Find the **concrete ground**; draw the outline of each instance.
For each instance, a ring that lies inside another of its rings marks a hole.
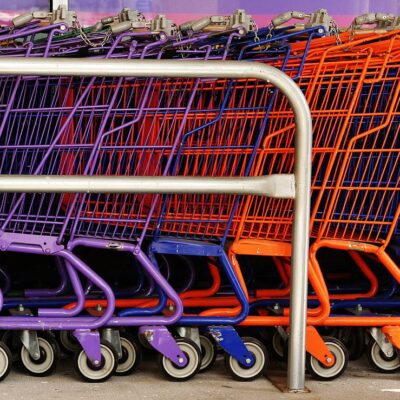
[[[223,360],[218,360],[214,368],[209,372],[198,375],[189,382],[177,383],[166,381],[161,375],[158,369],[156,360],[151,356],[147,356],[139,371],[128,377],[114,377],[106,383],[98,384],[90,384],[81,382],[74,374],[71,360],[62,360],[55,374],[49,377],[41,378],[28,376],[16,366],[4,382],[0,382],[0,399],[17,400],[69,399],[80,400],[117,400],[121,399],[128,400],[201,400],[205,399],[214,400],[236,399],[251,400],[271,399],[312,400],[371,400],[375,399],[384,400],[400,400],[400,374],[390,375],[376,373],[370,368],[366,359],[351,363],[345,375],[332,382],[318,382],[308,379],[306,384],[312,393],[302,394],[294,394],[282,393],[274,384],[281,385],[285,380],[284,365],[276,364],[271,366],[269,377],[263,377],[253,382],[244,383],[235,381],[226,375],[223,364]]]

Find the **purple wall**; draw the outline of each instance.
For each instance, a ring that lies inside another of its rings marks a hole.
[[[330,14],[334,16],[339,24],[346,24],[355,16],[363,13],[380,11],[400,14],[400,0],[291,0],[274,1],[270,0],[203,0],[199,1],[181,0],[69,0],[70,9],[78,11],[82,19],[88,22],[97,20],[99,16],[117,12],[124,7],[137,8],[149,16],[163,12],[178,22],[202,15],[215,14],[227,14],[237,8],[244,8],[248,13],[253,15],[259,24],[266,24],[274,16],[284,11],[295,10],[308,12],[320,8],[327,8]],[[7,20],[12,15],[33,9],[47,9],[49,0],[0,0],[0,20]]]

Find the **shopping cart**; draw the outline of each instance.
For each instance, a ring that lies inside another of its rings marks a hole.
[[[5,236],[36,243],[44,249],[43,234],[59,256],[60,274],[66,271],[79,301],[61,309],[56,308],[72,300],[53,292],[57,299],[46,299],[49,309],[42,310],[44,300],[26,303],[72,330],[70,323],[92,324],[93,318],[79,316],[85,311],[98,319],[94,327],[106,327],[101,335],[112,343],[121,361],[118,373],[127,373],[136,368],[141,354],[136,341],[119,328],[141,325],[140,333],[146,340],[163,337],[183,360],[182,353],[165,325],[175,324],[178,340],[196,358],[200,346],[208,357],[188,373],[165,361],[176,356],[159,347],[165,374],[181,381],[210,366],[215,358],[215,345],[204,333],[210,334],[225,348],[228,367],[235,377],[247,380],[262,374],[267,357],[263,346],[253,338],[242,340],[231,325],[280,327],[277,332],[286,338],[288,322],[289,266],[293,207],[291,201],[229,195],[169,195],[117,194],[59,195],[3,195],[0,212]],[[308,342],[308,369],[317,378],[332,379],[343,373],[347,363],[347,352],[342,343],[333,338],[323,341],[314,326],[372,326],[371,358],[383,370],[397,369],[396,353],[383,340],[385,331],[396,345],[396,327],[379,330],[376,326],[396,325],[398,317],[386,316],[386,309],[398,307],[391,287],[381,301],[382,284],[375,274],[369,258],[361,257],[359,251],[372,254],[398,280],[397,266],[385,250],[393,236],[399,235],[398,117],[398,37],[395,33],[357,37],[352,31],[339,36],[334,24],[308,27],[297,33],[290,28],[245,29],[240,25],[216,32],[199,31],[189,37],[179,36],[174,28],[169,34],[113,30],[116,18],[96,29],[54,35],[48,26],[44,38],[31,40],[38,26],[30,23],[15,37],[4,36],[4,55],[59,57],[69,54],[82,54],[95,58],[116,58],[233,59],[263,62],[280,68],[299,83],[311,105],[314,121],[312,244],[311,250]],[[1,98],[6,107],[1,109],[0,142],[4,153],[1,170],[14,174],[113,175],[259,176],[272,173],[289,173],[293,170],[294,124],[288,103],[270,87],[248,80],[100,78],[23,78],[3,77],[4,89]],[[76,257],[81,247],[131,253],[137,260],[136,267],[152,276],[147,300],[142,292],[132,292],[131,298],[112,301],[117,292]],[[208,290],[191,290],[187,284],[180,297],[158,270],[161,256],[170,261],[172,253],[188,258],[188,264],[205,257],[212,282]],[[334,287],[315,254],[325,247],[347,252],[367,283],[358,288]],[[272,257],[283,284],[276,288],[259,288],[243,276],[243,255]],[[348,309],[362,308],[373,310],[373,316],[348,315]],[[84,290],[75,270],[83,271],[91,284]],[[90,290],[100,282],[107,298]],[[229,277],[229,285],[221,285],[220,268]],[[135,356],[133,364],[122,358],[124,352]],[[18,46],[11,49],[9,42],[23,38]],[[390,361],[378,358],[380,349]],[[321,39],[330,29],[334,36]],[[115,306],[119,317],[110,318]],[[29,137],[16,133],[29,130]],[[52,345],[52,337],[42,337],[46,341]],[[182,316],[182,302],[188,315]]]
[[[109,247],[111,239],[131,239],[136,230],[131,227],[113,227],[110,235],[106,222],[102,219],[94,234],[91,226],[80,213],[80,204],[74,196],[68,199],[67,208],[64,196],[40,194],[24,195],[5,195],[2,202],[4,219],[2,226],[2,241],[4,249],[24,252],[56,254],[67,261],[66,265],[78,297],[80,293],[74,267],[105,291],[108,302],[107,310],[97,321],[87,317],[73,317],[77,310],[38,309],[39,315],[45,317],[40,320],[26,317],[10,317],[15,323],[15,327],[35,326],[39,323],[48,323],[50,328],[63,329],[63,325],[73,329],[80,327],[75,334],[81,342],[86,351],[90,350],[86,342],[88,335],[87,328],[98,327],[93,322],[99,324],[107,320],[108,325],[121,325],[121,320],[110,318],[112,311],[113,295],[106,284],[61,244],[67,239],[65,232],[69,233],[68,243],[70,248],[79,244],[90,246]],[[60,139],[63,133],[68,131],[67,122],[62,119],[64,110],[51,110],[48,106],[42,108],[46,114],[54,111],[55,115],[61,122],[61,129],[57,130],[34,132],[31,137],[13,135],[13,130],[1,137],[5,140],[3,161],[8,173],[54,174],[65,173],[66,164],[71,173],[81,173],[82,161],[87,160],[87,166],[83,169],[85,174],[103,173],[104,164],[98,163],[99,151],[102,160],[107,160],[110,154],[95,142],[91,142],[90,129],[86,130],[86,138],[75,126],[74,133],[77,143],[65,143]],[[146,320],[152,324],[174,322],[181,311],[180,300],[148,260],[140,247],[121,243],[124,249],[131,251],[160,287],[165,287],[168,297],[174,300],[177,308],[173,317],[124,318],[123,325],[143,325]],[[105,115],[108,119],[117,98],[118,90],[124,79],[117,79],[115,91],[112,95]],[[166,137],[160,137],[166,142],[167,158],[174,154],[173,143],[179,141],[171,135]],[[51,78],[46,78],[45,88],[51,87],[56,95],[63,92],[58,78],[54,83]],[[14,108],[19,104],[26,105],[26,93],[11,103]],[[196,92],[189,84],[190,96],[177,95],[192,103]],[[15,115],[6,119],[8,124],[20,119],[24,112],[19,113],[14,109]],[[107,134],[105,146],[107,150],[110,138],[115,149],[115,138]],[[22,154],[23,162],[12,155],[18,148]],[[110,354],[110,349],[103,343],[106,361]],[[130,223],[138,223],[137,232],[142,222],[139,215],[139,220],[130,219]],[[77,102],[79,107],[84,100],[85,89]],[[178,114],[188,114],[184,107],[180,107]],[[85,80],[76,82],[78,92]],[[127,155],[133,157],[141,156],[138,152],[132,152]],[[186,356],[179,350],[179,359],[185,360]],[[106,230],[100,235],[99,226],[106,226]],[[139,111],[139,103],[131,105],[134,110]],[[86,108],[78,111],[86,118]],[[174,351],[171,344],[163,352]],[[96,372],[95,380],[105,379],[104,375],[98,377]],[[109,163],[110,167],[115,167],[119,171],[120,166]],[[87,378],[87,368],[80,372]],[[159,331],[152,329],[151,334],[155,336]],[[63,157],[63,152],[73,156],[67,158]],[[127,131],[128,141],[133,132]],[[153,153],[156,145],[152,144],[150,148]],[[148,150],[141,153],[147,158]],[[113,240],[110,247],[118,246]],[[81,352],[77,362],[84,357]],[[189,348],[191,344],[181,340]],[[154,210],[149,215],[154,218]],[[73,85],[74,81],[70,80],[69,85]],[[34,82],[38,78],[30,78]],[[68,315],[74,318],[64,318]],[[147,219],[146,223],[153,222]]]
[[[268,91],[253,90],[253,84],[246,82],[235,84],[225,82],[202,82],[202,92],[211,94],[207,98],[207,104],[200,100],[194,104],[186,122],[196,127],[183,135],[174,157],[174,164],[170,167],[169,174],[187,174],[187,168],[198,168],[189,175],[217,175],[221,169],[228,174],[235,173],[246,174],[245,162],[251,163],[254,159],[254,155],[264,130],[269,114],[259,107],[260,101],[270,103]],[[167,249],[168,239],[164,236],[152,245],[151,250],[153,254],[177,254],[188,256],[199,255],[199,250],[204,257],[221,253],[218,257],[227,272],[230,268],[222,248],[227,236],[231,219],[239,218],[231,212],[238,213],[238,198],[233,196],[225,196],[222,200],[212,196],[200,201],[195,196],[182,196],[157,200],[158,205],[164,204],[161,221],[148,198],[145,212],[156,217],[153,222],[147,222],[145,235],[149,236],[158,226],[157,236],[167,234],[176,234],[181,238],[198,239],[194,242],[172,240],[172,245]],[[114,240],[118,233],[115,226],[126,220],[127,228],[137,229],[131,214],[126,214],[124,210],[131,210],[132,199],[108,198],[104,201],[99,198],[79,202],[84,205],[81,210],[80,226],[77,230],[83,229],[83,221],[90,219],[91,224],[82,235],[91,235],[91,230],[97,229],[96,234],[100,233],[105,228]],[[287,59],[293,57],[301,68],[303,64],[299,55],[293,56],[290,52],[290,47],[281,43],[282,36],[278,46],[273,46],[263,54],[264,60],[269,58],[285,69]],[[243,318],[243,312],[234,319],[225,317],[182,319],[182,323],[197,326],[201,324],[224,323],[231,323]],[[138,161],[137,165],[148,173],[159,166],[159,160],[149,152],[144,162]],[[231,346],[241,347],[241,341],[232,328],[227,327],[217,331],[230,336]],[[265,44],[274,43],[273,38],[246,45],[240,55],[242,57],[255,48]],[[175,96],[187,89],[187,82],[179,84],[175,83],[170,86],[170,94]],[[258,364],[254,375],[247,366],[245,379],[255,378],[263,370]],[[185,332],[198,341],[207,340],[199,336],[195,329],[187,330],[177,329],[181,332]],[[156,134],[146,138],[149,142],[153,140],[165,140],[156,124]],[[139,305],[138,300],[116,302],[126,307]],[[240,124],[236,118],[238,110],[245,105],[243,120]],[[319,29],[309,29],[309,42],[315,34],[322,35]],[[138,309],[123,311],[120,315],[137,315]],[[171,128],[163,119],[160,124],[168,132]],[[94,300],[85,303],[89,307],[100,303]],[[220,238],[214,245],[205,241]],[[179,116],[175,115],[170,120],[174,125]],[[238,137],[235,132],[238,127],[243,134]],[[113,208],[121,213],[112,215]],[[241,298],[243,308],[248,303]],[[191,85],[190,90],[199,90]],[[220,98],[222,89],[225,97]],[[201,368],[209,367],[206,362]],[[163,95],[158,94],[159,99],[163,99]],[[160,147],[158,158],[162,155]],[[222,106],[215,103],[218,99]],[[149,126],[155,126],[153,121]],[[169,95],[168,100],[173,101]],[[136,207],[135,212],[140,208]]]
[[[398,123],[394,112],[398,107],[398,94],[397,37],[396,33],[354,39],[337,46],[324,46],[325,39],[320,39],[323,51],[317,50],[317,43],[309,51],[299,84],[303,89],[310,103],[314,123],[313,178],[311,234],[315,239],[311,247],[309,278],[319,301],[316,308],[309,310],[309,324],[345,326],[374,326],[393,325],[397,322],[378,312],[376,317],[330,317],[330,299],[355,299],[344,303],[335,300],[335,311],[363,304],[362,297],[368,298],[367,302],[377,294],[377,282],[365,260],[358,252],[375,254],[380,263],[398,280],[397,266],[385,251],[398,224],[399,208],[399,172],[397,168],[399,157]],[[276,257],[290,257],[290,229],[292,206],[289,201],[277,201],[248,199],[240,226],[239,232],[230,250],[232,261],[238,266],[237,255],[262,255]],[[324,247],[346,251],[375,287],[363,292],[336,295],[329,293],[316,256],[317,251]],[[276,154],[288,154],[287,148],[292,144],[287,131],[291,129],[290,124],[282,119],[283,111],[265,143],[265,154],[259,158],[259,170],[281,172],[290,164],[290,157],[281,165],[272,162]],[[341,372],[338,368],[323,368],[309,356],[308,367],[313,375],[332,379]],[[268,325],[281,326],[286,317],[254,317],[247,318],[245,324],[256,324],[259,320]],[[397,368],[396,353],[387,345],[387,368]],[[329,346],[336,351],[334,355],[346,360],[346,355],[332,339]],[[375,361],[379,346],[374,340],[370,346]],[[259,290],[258,297],[268,296],[268,291]],[[280,304],[275,300],[259,304]],[[374,339],[380,334],[371,329]],[[381,309],[391,304],[382,302]],[[386,364],[379,358],[381,369]],[[278,306],[277,313],[286,312]],[[319,362],[324,363],[323,357],[318,357]],[[391,339],[395,345],[394,332]]]
[[[4,120],[5,130],[10,132],[9,137],[3,135],[6,150],[4,160],[8,173],[41,174],[115,174],[124,173],[156,175],[162,173],[167,173],[177,155],[176,150],[184,124],[193,124],[188,112],[197,113],[202,112],[209,99],[197,99],[198,93],[203,91],[213,99],[213,108],[207,118],[215,119],[215,110],[222,107],[222,111],[216,111],[233,127],[231,108],[224,109],[229,100],[237,107],[245,107],[246,97],[239,99],[238,94],[246,91],[248,83],[238,83],[235,96],[231,96],[232,83],[224,81],[170,81],[164,89],[157,80],[152,80],[150,85],[143,85],[143,80],[131,81],[125,86],[126,79],[75,80],[46,78],[39,86],[53,93],[52,101],[62,99],[63,105],[42,102],[39,110],[33,107],[34,99],[28,96],[28,91],[8,102],[12,111]],[[155,231],[155,224],[159,218],[159,196],[122,195],[118,196],[63,196],[37,195],[4,196],[3,226],[3,241],[10,235],[46,236],[54,246],[61,246],[67,240],[69,250],[79,245],[103,247],[110,247],[110,241],[133,240],[139,237],[137,246],[122,245],[125,250],[133,252],[161,288],[165,282],[157,271],[153,270],[140,247],[147,231]],[[105,202],[110,205],[124,203],[135,213],[135,218],[124,219],[103,207]],[[40,315],[50,315],[54,318],[77,315],[81,310],[76,306],[73,310],[39,309]],[[35,128],[29,138],[12,135],[15,121]],[[78,298],[82,299],[82,292],[69,259],[66,265]],[[132,124],[123,123],[133,112],[143,121],[141,129],[127,130]],[[246,315],[247,300],[233,274],[231,274],[244,308],[242,318]],[[38,115],[26,117],[28,108],[33,113],[44,114],[53,125],[41,125]],[[18,148],[28,162],[20,163],[11,155]],[[179,306],[180,301],[170,290],[170,286],[165,286],[166,294]],[[161,134],[146,137],[150,124],[156,124],[156,132]],[[101,205],[104,215],[98,216],[99,211],[89,208],[96,203]],[[173,317],[158,320],[172,323],[180,311],[178,306]],[[134,325],[143,325],[143,320],[136,316],[131,320]],[[26,82],[36,86],[37,78],[27,78]],[[101,318],[101,322],[109,316],[110,306]],[[129,112],[122,106],[120,102],[129,103]],[[97,92],[97,103],[93,104],[93,92]],[[270,95],[266,89],[262,89],[266,100]],[[127,316],[122,323],[126,326],[130,324]],[[157,110],[151,102],[158,99]],[[121,125],[114,129],[115,122],[122,121]],[[73,99],[65,94],[74,93]],[[150,320],[156,325],[157,317]],[[108,302],[113,299],[108,292]],[[228,318],[232,323],[237,320]],[[115,321],[116,326],[122,322]],[[37,209],[33,214],[32,207]],[[257,96],[253,95],[253,103]]]

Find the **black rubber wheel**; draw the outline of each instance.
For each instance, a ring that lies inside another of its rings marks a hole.
[[[180,348],[187,358],[188,362],[184,367],[180,367],[176,365],[171,361],[167,358],[161,354],[159,354],[158,362],[163,375],[172,381],[186,381],[190,379],[198,373],[200,369],[201,361],[201,354],[200,350],[196,344],[192,340],[185,338],[177,338],[176,342]]]
[[[344,327],[337,330],[336,334],[334,336],[342,342],[346,347],[348,351],[349,355],[349,360],[352,361],[358,360],[363,354],[365,349],[365,333],[363,327]]]
[[[154,348],[152,347],[144,336],[140,334],[138,334],[138,341],[140,345],[141,345],[144,350],[151,350],[149,351],[154,352]]]
[[[19,335],[19,331],[11,331],[9,330],[4,332],[0,339],[8,348],[10,350],[13,364],[18,363],[20,360],[21,341]]]
[[[250,353],[251,353],[255,360],[254,364],[250,367],[245,367],[240,363],[233,357],[227,353],[226,353],[224,358],[225,366],[230,375],[236,380],[241,381],[250,381],[254,380],[265,373],[269,365],[269,360],[267,351],[264,345],[258,340],[254,338],[250,337],[243,337],[242,340],[245,345]]]
[[[116,370],[115,375],[120,376],[124,376],[128,375],[132,373],[138,369],[141,363],[142,359],[142,349],[139,343],[135,340],[134,336],[130,334],[125,332],[120,334],[121,345],[122,351],[122,357],[118,361],[117,369]]]
[[[275,329],[276,328],[270,327],[260,327],[260,328],[258,331],[258,336],[261,341],[266,345],[268,346],[268,344],[271,340],[273,333],[274,335]]]
[[[275,330],[271,337],[270,350],[271,357],[276,360],[281,361],[287,361],[287,357],[288,351],[287,352],[288,344],[288,340],[285,340],[276,329]]]
[[[201,355],[201,359],[200,372],[204,372],[210,369],[214,364],[217,356],[217,352],[216,343],[210,335],[200,335]]]
[[[69,354],[73,354],[76,352],[81,350],[81,346],[78,340],[73,336],[72,331],[61,331],[57,332],[57,338],[60,344],[61,350],[66,353]]]
[[[375,340],[372,337],[368,344],[367,349],[367,357],[370,363],[377,371],[388,374],[394,373],[400,369],[400,358],[399,351],[394,348],[392,357],[388,357],[384,354]]]
[[[323,364],[311,355],[312,354],[307,353],[306,358],[306,366],[307,370],[313,378],[323,381],[330,381],[335,379],[342,375],[346,369],[349,361],[349,357],[347,349],[341,341],[335,338],[331,337],[323,337],[323,339],[326,344],[331,352],[335,357],[335,362],[332,366],[328,367]]]
[[[0,341],[0,381],[3,381],[8,375],[11,370],[12,364],[12,356],[11,352],[8,347],[4,342]]]
[[[101,353],[102,357],[100,365],[98,366],[93,365],[88,358],[84,350],[79,351],[74,354],[74,365],[76,373],[86,382],[95,383],[99,383],[107,381],[110,377],[114,375],[118,364],[118,356],[112,345],[107,341],[101,339]]]
[[[37,332],[40,355],[40,359],[36,360],[31,357],[27,349],[23,346],[21,346],[20,353],[20,357],[22,365],[24,368],[30,375],[42,377],[51,375],[57,367],[60,357],[60,350],[56,340],[52,334],[45,332]]]

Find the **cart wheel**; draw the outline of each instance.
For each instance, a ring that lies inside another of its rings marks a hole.
[[[11,352],[6,344],[0,341],[0,381],[4,380],[10,372],[12,364],[12,356]]]
[[[118,361],[117,369],[116,370],[115,375],[122,376],[128,375],[134,372],[139,366],[141,362],[142,358],[142,353],[140,345],[136,341],[133,336],[127,333],[123,333],[120,338],[122,351],[122,357]]]
[[[312,376],[314,378],[319,380],[326,381],[333,380],[340,376],[345,370],[347,368],[349,356],[346,348],[341,341],[335,338],[331,337],[322,337],[325,343],[335,358],[335,362],[332,366],[328,367],[323,364],[311,355],[312,354],[307,353],[306,358],[306,366],[308,371]]]
[[[61,345],[63,351],[68,352],[66,353],[72,354],[81,350],[81,346],[76,338],[73,336],[71,331],[60,331],[58,335],[59,341]]]
[[[337,334],[337,338],[342,341],[342,342],[346,347],[348,351],[349,355],[349,360],[353,361],[357,360],[363,355],[365,348],[364,329],[361,327],[344,327],[339,329]]]
[[[381,372],[390,374],[395,372],[400,369],[400,359],[399,352],[395,348],[392,356],[388,357],[384,354],[375,340],[371,339],[367,347],[367,356],[369,361],[373,367],[377,370]]]
[[[201,355],[200,351],[197,346],[192,340],[185,338],[179,338],[175,340],[181,350],[185,355],[188,361],[185,367],[178,367],[167,358],[161,354],[159,354],[159,363],[163,374],[169,379],[173,381],[186,381],[193,377],[199,371],[201,363]]]
[[[88,358],[84,350],[75,353],[74,358],[74,365],[77,372],[80,377],[87,382],[94,382],[99,383],[107,380],[116,372],[118,356],[110,343],[102,339],[100,347],[101,351],[101,363],[97,366],[92,364],[92,363]]]
[[[60,350],[57,342],[54,337],[50,333],[42,332],[38,334],[38,342],[39,346],[40,356],[38,360],[33,359],[26,348],[22,345],[20,352],[20,356],[22,364],[29,374],[41,377],[50,375],[56,368],[60,357]]]
[[[246,367],[241,364],[233,357],[227,353],[225,355],[225,366],[227,370],[231,375],[235,379],[241,381],[250,381],[255,379],[264,373],[269,363],[267,352],[265,346],[258,340],[254,338],[248,337],[242,338],[243,342],[247,348],[254,358],[255,361],[252,367]]]
[[[18,331],[9,331],[9,330],[4,332],[0,340],[7,346],[11,353],[12,362],[15,363],[19,362],[20,360],[21,341],[18,335]]]
[[[281,336],[277,330],[276,329],[273,335],[272,334],[271,344],[271,348],[273,356],[276,360],[281,361],[285,361],[288,357],[284,355],[288,353],[287,352],[284,347],[287,347],[287,339],[286,342],[282,336]]]
[[[216,347],[215,343],[212,338],[211,338],[207,335],[200,335],[201,355],[201,359],[200,372],[204,372],[212,367],[216,359],[217,355]]]
[[[144,336],[139,334],[137,337],[138,337],[138,340],[143,349],[148,350],[150,350],[154,352],[154,348],[152,347]]]
[[[259,331],[258,329],[258,334],[261,341],[265,343],[270,343],[270,342],[275,331],[275,329],[271,327],[260,327]]]

